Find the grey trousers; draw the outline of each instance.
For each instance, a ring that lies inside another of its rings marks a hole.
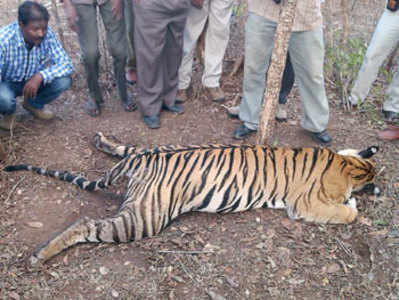
[[[128,55],[126,68],[128,69],[135,70],[136,68],[136,60],[134,46],[134,19],[133,8],[134,10],[133,0],[125,0],[124,18],[125,20],[126,29],[128,45]]]
[[[97,18],[97,5],[75,4],[79,20],[78,19],[79,35],[79,42],[83,57],[86,74],[86,78],[90,96],[97,101],[102,101],[103,99],[100,87],[98,82],[99,74],[99,64],[100,52],[98,46],[99,42]],[[124,19],[117,20],[113,17],[110,3],[109,1],[98,7],[104,24],[106,32],[107,46],[113,59],[113,66],[115,79],[120,98],[123,102],[127,102],[127,91],[125,75],[125,68],[127,56],[127,45]]]
[[[379,20],[368,48],[363,60],[357,79],[352,89],[350,100],[353,104],[358,104],[358,102],[363,102],[369,92],[371,86],[378,74],[380,67],[388,56],[399,42],[399,11],[393,12],[385,9]],[[383,109],[385,110],[399,113],[399,69],[397,66],[393,74],[393,79],[387,89],[383,105]]]
[[[310,31],[292,32],[289,43],[289,53],[291,61],[298,84],[304,114],[301,124],[304,129],[313,132],[320,132],[326,129],[329,115],[329,106],[325,91],[323,71],[324,53],[324,47],[322,29],[318,28]],[[243,97],[240,106],[240,112],[239,117],[249,129],[257,129],[259,121],[259,114],[261,109],[263,96],[265,90],[266,70],[268,70],[274,42],[274,35],[277,24],[265,18],[249,12],[246,24],[245,33],[245,55],[243,89]]]
[[[183,34],[190,0],[146,0],[144,1],[137,1],[134,6],[135,28],[134,36],[137,64],[137,72],[138,104],[144,116],[154,116],[159,114],[163,105],[169,107],[174,105],[178,86],[178,69],[180,65],[182,56]]]

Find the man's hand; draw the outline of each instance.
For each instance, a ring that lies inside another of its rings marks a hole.
[[[71,30],[77,33],[79,33],[79,28],[77,24],[78,18],[77,11],[76,13],[76,8],[72,5],[67,5],[69,6],[65,6],[65,13],[67,18],[68,24]]]
[[[195,7],[199,9],[202,9],[204,0],[191,0],[191,4]]]
[[[117,20],[119,20],[122,16],[123,10],[123,5],[122,0],[110,0],[112,11],[113,17]]]
[[[37,73],[29,79],[26,83],[23,90],[23,96],[25,100],[35,98],[43,80],[43,78],[41,74],[39,73]]]

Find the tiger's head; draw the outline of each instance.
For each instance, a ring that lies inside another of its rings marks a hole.
[[[338,154],[346,156],[346,160],[345,160],[348,164],[349,169],[348,172],[352,180],[352,191],[363,191],[369,194],[380,195],[381,193],[381,189],[373,183],[376,175],[375,164],[370,158],[379,151],[379,146],[372,146],[362,151],[351,149],[347,149],[339,151]]]

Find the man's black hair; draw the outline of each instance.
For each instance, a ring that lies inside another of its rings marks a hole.
[[[50,17],[48,11],[44,6],[39,3],[31,1],[26,1],[20,5],[18,9],[18,20],[20,24],[26,25],[31,22],[36,21],[44,21],[48,22]]]

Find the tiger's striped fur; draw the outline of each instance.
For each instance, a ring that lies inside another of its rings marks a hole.
[[[372,183],[376,173],[374,163],[369,159],[379,148],[373,147],[361,152],[352,150],[342,155],[327,149],[309,148],[273,148],[257,145],[238,145],[166,146],[154,148],[149,150],[119,145],[109,141],[99,132],[94,139],[98,149],[123,159],[97,181],[89,181],[82,177],[65,172],[53,171],[27,165],[7,166],[5,171],[29,170],[73,183],[85,190],[91,191],[106,188],[124,175],[129,178],[123,203],[115,217],[97,220],[86,218],[80,220],[40,247],[30,258],[30,263],[44,262],[69,247],[79,243],[93,242],[98,243],[103,242],[116,243],[133,241],[158,234],[174,219],[182,214],[193,211],[219,213],[238,212],[262,207],[285,208],[290,218],[323,223],[351,223],[357,215],[356,200],[350,197],[352,192]]]

